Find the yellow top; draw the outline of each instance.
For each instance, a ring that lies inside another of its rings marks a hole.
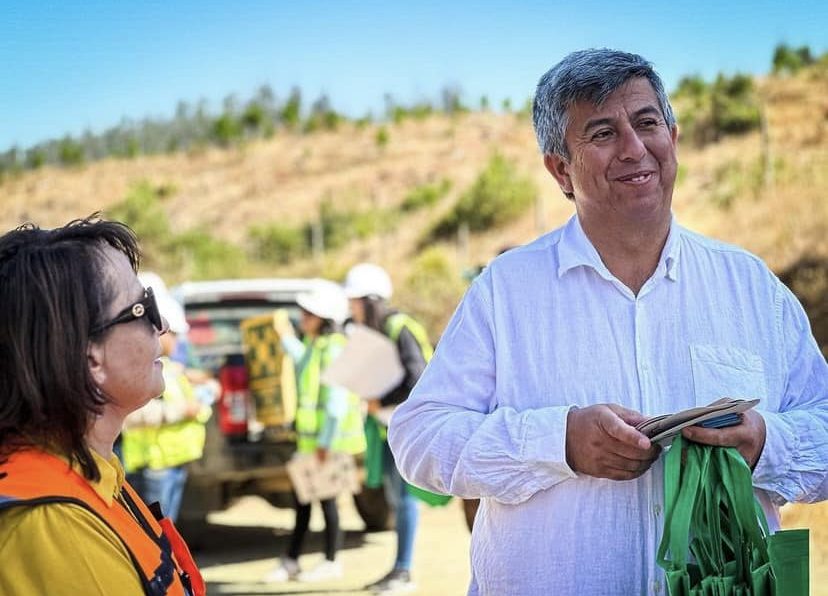
[[[66,596],[86,595],[90,596],[119,594],[124,596],[143,595],[143,588],[126,548],[116,534],[93,513],[80,506],[66,503],[14,507],[0,513],[0,594],[7,596],[31,596],[35,595]],[[93,451],[93,455],[101,473],[101,480],[91,485],[109,506],[121,507],[115,500],[124,481],[124,472],[116,456],[112,455],[108,461]]]

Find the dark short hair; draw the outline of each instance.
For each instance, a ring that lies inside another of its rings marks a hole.
[[[75,220],[62,227],[46,230],[29,223],[0,236],[0,409],[0,457],[4,458],[17,449],[33,446],[57,452],[80,466],[86,478],[98,481],[100,473],[85,440],[85,434],[107,400],[92,378],[87,359],[90,330],[105,322],[109,307],[118,293],[113,281],[106,276],[104,249],[109,246],[123,253],[137,272],[140,259],[137,240],[133,231],[122,223],[102,220],[95,214],[87,218]]]
[[[328,335],[334,333],[342,333],[342,325],[333,319],[321,317],[306,309],[299,307],[302,311],[320,319],[321,323],[318,333],[321,335]]]

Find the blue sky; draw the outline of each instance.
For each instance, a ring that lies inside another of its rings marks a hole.
[[[720,71],[766,73],[775,44],[808,45],[816,52],[828,51],[828,2],[782,0],[669,0],[661,3],[600,0],[481,2],[421,0],[417,2],[281,1],[150,0],[137,2],[4,0],[0,6],[0,151],[14,144],[25,147],[42,140],[91,129],[96,132],[118,123],[122,117],[170,116],[180,99],[193,103],[204,97],[215,111],[230,92],[245,100],[261,85],[267,82],[282,99],[293,85],[300,85],[307,100],[327,92],[335,108],[354,116],[381,112],[385,92],[404,102],[423,98],[436,99],[444,85],[459,85],[467,102],[476,104],[484,93],[496,107],[507,96],[518,106],[530,95],[540,75],[569,51],[586,47],[612,47],[638,52],[654,62],[670,90],[684,74],[697,73],[710,78]]]

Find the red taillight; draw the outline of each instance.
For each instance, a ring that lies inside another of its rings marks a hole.
[[[218,421],[221,432],[226,435],[246,436],[248,429],[248,415],[249,399],[248,378],[246,368],[242,365],[225,365],[219,372],[219,380],[222,390],[218,405]]]

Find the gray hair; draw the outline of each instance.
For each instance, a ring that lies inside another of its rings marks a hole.
[[[533,122],[540,150],[545,155],[557,155],[568,160],[570,156],[565,139],[569,108],[578,101],[587,101],[597,106],[603,103],[608,96],[632,78],[643,77],[651,83],[657,97],[662,114],[668,126],[672,128],[675,124],[675,118],[661,79],[653,68],[652,64],[639,55],[604,48],[582,50],[571,53],[545,73],[539,81],[533,103]]]

